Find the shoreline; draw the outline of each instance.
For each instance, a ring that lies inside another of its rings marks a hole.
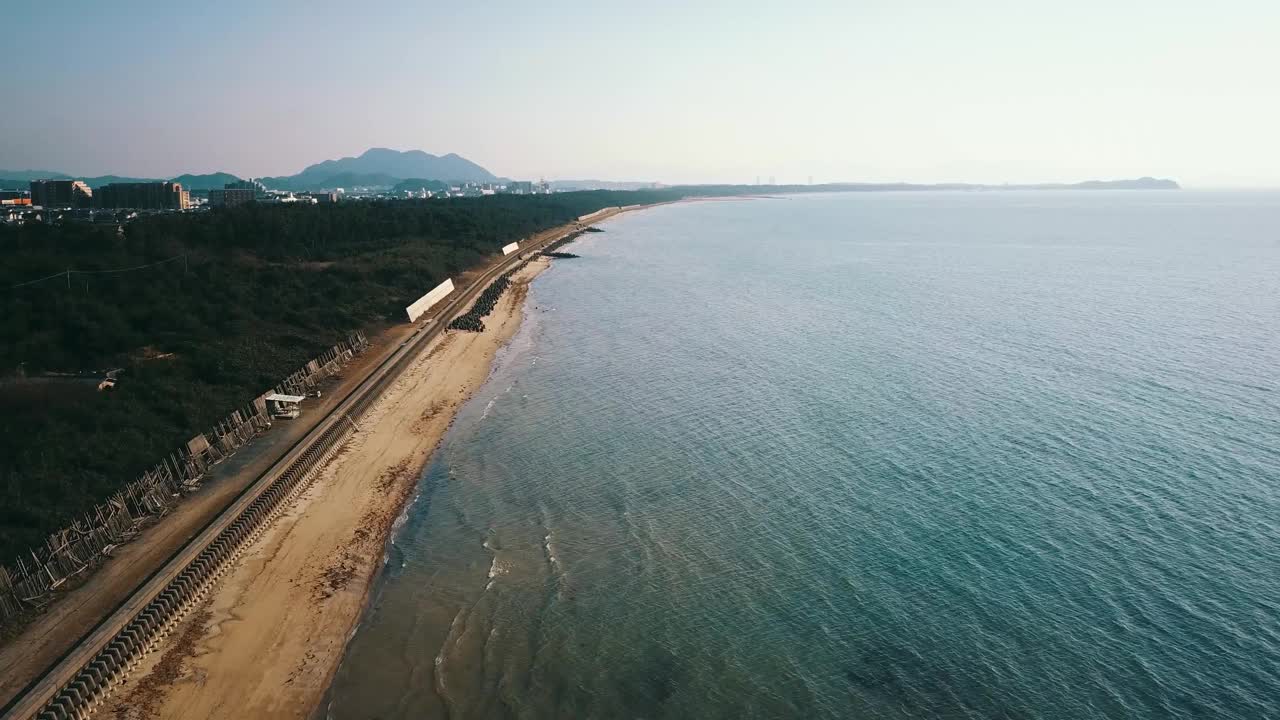
[[[312,487],[267,530],[208,595],[139,665],[104,704],[118,718],[263,716],[308,718],[321,716],[347,646],[374,597],[396,533],[418,496],[421,477],[460,408],[488,379],[496,353],[510,341],[523,321],[528,284],[551,264],[550,258],[535,257],[512,278],[514,282],[486,320],[484,333],[449,332],[432,341],[377,401],[362,429],[339,450]],[[581,224],[589,225],[644,206],[609,209]],[[547,232],[554,235],[573,231],[573,224]]]
[[[119,718],[312,717],[320,709],[349,642],[373,596],[395,529],[416,496],[422,474],[461,406],[487,381],[497,351],[509,341],[523,320],[528,283],[551,264],[538,257],[517,273],[516,281],[487,318],[484,333],[449,332],[431,343],[372,407],[362,429],[341,448],[312,487],[253,544],[213,591],[151,652],[106,703],[105,711]]]

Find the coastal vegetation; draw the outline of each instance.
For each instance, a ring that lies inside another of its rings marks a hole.
[[[402,321],[404,306],[444,279],[481,264],[505,244],[606,207],[671,200],[677,193],[596,191],[532,196],[509,195],[434,201],[375,201],[312,206],[254,205],[205,213],[143,217],[124,225],[71,223],[0,228],[0,293],[0,549],[2,564],[156,463],[164,455],[353,330]],[[97,391],[99,377],[120,368],[114,390]]]

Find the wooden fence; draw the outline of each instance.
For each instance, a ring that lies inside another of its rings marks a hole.
[[[70,525],[50,535],[44,544],[14,559],[9,566],[0,566],[0,626],[27,609],[40,609],[52,601],[57,590],[76,575],[93,569],[118,546],[134,538],[145,524],[164,515],[186,495],[196,490],[208,471],[270,426],[265,399],[273,390],[268,390],[244,407],[234,411],[213,428],[197,436]],[[351,358],[368,348],[368,340],[358,331],[284,379],[274,391],[302,395],[314,389],[318,383],[337,374]]]

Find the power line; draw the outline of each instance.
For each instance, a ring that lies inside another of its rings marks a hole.
[[[67,272],[78,274],[101,274],[126,272],[153,267],[177,260],[184,259],[187,255],[183,254],[152,263],[127,268],[123,268],[102,270],[70,270]]]
[[[34,284],[66,275],[68,271],[62,271],[55,274],[39,279],[16,284],[10,287],[12,289],[16,289],[25,286]]]
[[[21,287],[32,285],[52,279],[65,276],[69,284],[72,274],[110,274],[130,272],[158,266],[181,259],[185,261],[188,255],[182,254],[151,263],[129,267],[98,270],[77,270],[69,269],[41,278],[12,285],[10,289],[17,289]]]

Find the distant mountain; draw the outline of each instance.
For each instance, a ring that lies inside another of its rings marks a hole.
[[[270,189],[304,191],[357,187],[387,189],[397,192],[422,189],[439,190],[451,183],[470,182],[504,182],[484,168],[455,154],[437,156],[416,150],[402,152],[383,148],[372,148],[359,156],[326,161],[309,166],[297,175],[257,178]],[[939,190],[954,191],[1025,190],[1176,190],[1181,188],[1175,180],[1141,177],[1136,179],[1096,180],[1072,183],[1006,184],[1001,185],[960,183],[920,184],[910,183],[836,183],[813,185],[754,186],[761,192],[858,192]],[[144,182],[149,180],[110,175],[95,177],[74,176],[59,172],[40,170],[0,170],[0,189],[23,189],[34,179],[81,179],[94,188],[113,182]],[[636,181],[562,180],[549,183],[556,190],[632,190],[671,187],[660,183]],[[172,179],[190,190],[203,191],[217,188],[240,179],[228,173],[218,172],[207,174],[184,174]],[[704,190],[714,185],[693,185]],[[723,186],[738,189],[745,186]]]
[[[437,156],[419,150],[399,151],[383,148],[371,148],[359,156],[326,161],[309,166],[297,175],[259,178],[268,188],[285,190],[304,191],[346,187],[391,187],[406,179],[439,181],[444,183],[467,182],[497,182],[501,180],[486,169],[456,154]],[[113,176],[87,177],[42,170],[0,170],[0,179],[23,188],[33,179],[82,179],[93,188],[113,182],[142,182],[148,179]],[[182,175],[172,179],[190,190],[217,189],[240,178],[226,173],[212,173],[205,175]]]
[[[158,181],[153,178],[139,178],[110,175],[99,176],[95,177],[75,176],[59,172],[31,170],[0,170],[0,178],[3,178],[5,183],[18,183],[25,188],[32,180],[47,179],[77,179],[83,181],[93,189],[110,183],[127,182],[147,182]]]
[[[438,180],[419,178],[410,178],[398,182],[391,190],[396,193],[408,191],[419,191],[424,189],[432,191],[441,191],[449,189],[449,183]]]
[[[72,179],[69,175],[52,171],[34,170],[0,170],[0,178],[3,178],[5,182],[10,183],[15,182],[28,183],[32,180],[43,179]]]
[[[181,184],[185,190],[204,191],[215,189],[222,189],[226,184],[238,181],[242,179],[226,172],[216,172],[207,174],[184,174],[171,179],[171,181]]]
[[[498,178],[483,167],[452,153],[439,157],[419,150],[401,152],[384,148],[373,148],[359,156],[326,161],[309,166],[292,178],[296,182],[315,183],[343,173],[364,174],[382,174],[400,179],[411,178],[424,178],[452,182],[495,182]]]
[[[29,170],[0,170],[0,178],[4,178],[0,183],[0,187],[7,189],[20,188],[25,189],[32,180],[47,179],[63,180],[72,179],[78,179],[83,181],[93,189],[113,182],[145,182],[147,179],[125,177],[110,175],[96,177],[74,176],[64,173],[51,171]]]
[[[343,172],[335,174],[309,178],[302,175],[258,178],[268,189],[296,191],[312,191],[339,188],[348,189],[354,187],[388,188],[401,181],[399,177],[381,173],[368,173]]]
[[[111,175],[80,178],[76,179],[81,179],[92,188],[98,188],[108,184],[118,183],[162,182],[165,180],[158,178],[141,178]]]
[[[1083,189],[1157,189],[1172,190],[1181,189],[1179,184],[1175,181],[1170,179],[1160,179],[1149,177],[1136,178],[1138,179],[1106,181],[1088,181],[1060,187]]]

